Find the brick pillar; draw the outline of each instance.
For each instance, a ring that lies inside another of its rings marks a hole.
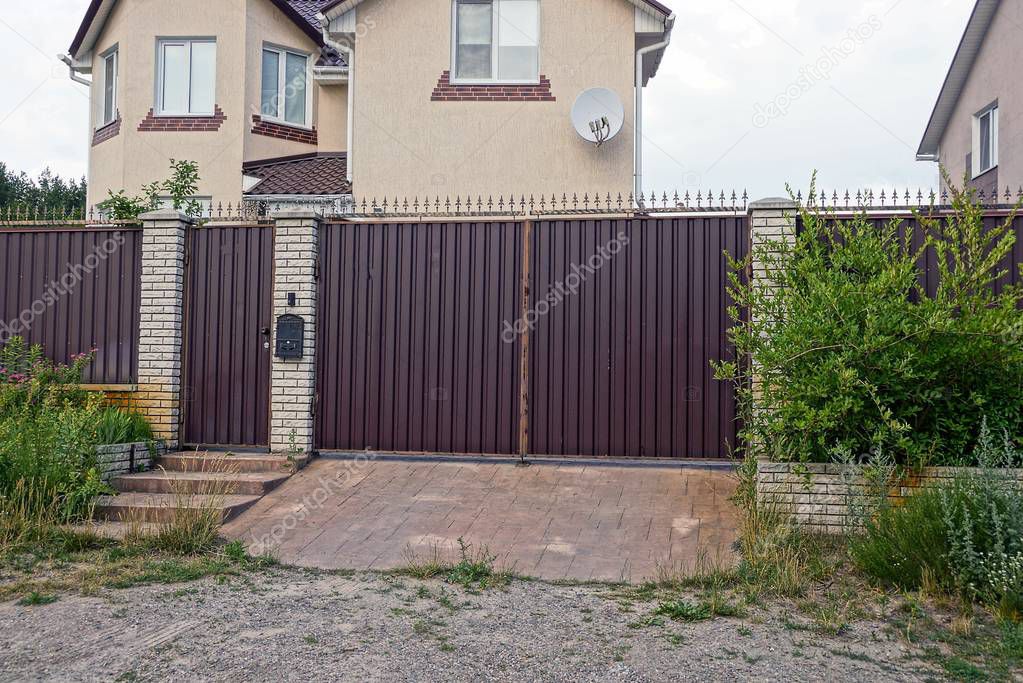
[[[313,428],[314,422],[313,415],[315,395],[315,360],[317,297],[317,276],[319,213],[302,210],[275,213],[273,323],[272,349],[276,350],[277,318],[288,313],[304,318],[304,356],[300,359],[281,359],[274,355],[272,366],[271,393],[271,450],[275,452],[287,451],[293,445],[305,453],[314,448]],[[295,294],[295,305],[288,304],[289,294]]]
[[[182,371],[182,330],[184,303],[185,232],[193,222],[181,212],[162,210],[143,214],[140,218],[143,229],[140,322],[138,357],[138,392],[134,403],[152,425],[156,437],[175,447],[181,443],[180,427]]]
[[[752,266],[752,278],[754,283],[765,288],[774,288],[772,264],[757,256],[767,247],[769,252],[777,253],[778,248],[786,243],[791,246],[795,241],[798,204],[788,198],[769,198],[750,203],[751,250],[754,255]],[[761,382],[754,366],[753,373],[753,389],[755,398],[759,399]],[[750,447],[756,452],[762,452],[761,444],[750,443]],[[760,410],[761,406],[755,406],[752,410]]]

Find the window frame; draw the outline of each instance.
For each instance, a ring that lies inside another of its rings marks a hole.
[[[207,118],[215,115],[216,111],[217,89],[217,41],[215,37],[158,37],[156,45],[156,67],[154,116],[159,117],[188,117]],[[165,48],[169,45],[184,45],[187,49],[186,75],[189,102],[187,111],[181,111],[167,110],[164,105],[165,65]],[[212,44],[214,48],[214,56],[212,80],[213,84],[213,108],[209,111],[195,112],[191,111],[192,72],[192,48],[193,44]]]
[[[306,51],[271,43],[263,42],[260,53],[260,101],[258,107],[262,120],[282,125],[308,130],[313,130],[312,92],[313,88],[312,67],[312,54]],[[296,123],[286,120],[286,101],[284,92],[286,77],[286,63],[288,54],[303,58],[305,62],[305,121],[301,123]],[[278,116],[270,116],[263,111],[262,101],[263,55],[267,51],[276,53],[278,57],[278,80],[277,84],[279,101]]]
[[[972,151],[973,159],[971,173],[974,180],[999,166],[999,136],[998,132],[999,124],[999,105],[997,101],[980,110],[973,118],[973,136]],[[990,164],[985,168],[982,163],[983,156],[982,141],[982,122],[985,117],[989,117],[990,125],[989,145],[990,159]]]
[[[115,44],[99,56],[102,66],[102,75],[100,91],[99,122],[98,128],[106,126],[116,121],[118,113],[117,101],[119,74],[119,46]],[[111,109],[108,116],[106,109],[106,96],[107,84],[106,67],[109,60],[113,60],[113,85],[111,95]]]
[[[459,78],[457,58],[458,44],[458,6],[461,0],[452,0],[451,15],[451,47],[450,82],[455,85],[538,85],[540,81],[540,73],[541,69],[540,58],[542,38],[542,0],[535,0],[537,7],[537,24],[536,29],[537,43],[536,47],[537,59],[537,74],[535,78],[529,79],[502,79],[497,76],[499,72],[499,31],[500,15],[499,6],[502,0],[488,0],[493,7],[492,16],[491,39],[491,77],[479,79],[465,78]]]

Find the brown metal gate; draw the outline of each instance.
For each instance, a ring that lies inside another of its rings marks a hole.
[[[727,340],[726,252],[741,259],[748,251],[748,218],[744,215],[523,221],[390,223],[348,222],[323,226],[320,241],[317,443],[320,449],[418,452],[704,458],[725,456],[736,435],[736,406],[730,386],[714,381],[709,360],[734,357]]]
[[[185,443],[190,445],[247,446],[263,447],[268,446],[270,377],[272,352],[269,346],[272,311],[272,270],[273,228],[261,225],[216,225],[190,229],[187,238],[185,349],[184,383],[182,395]]]
[[[514,222],[345,223],[322,226],[320,239],[319,326],[317,338],[318,409],[316,419],[318,442],[323,449],[359,450],[368,449],[403,452],[516,453],[518,449],[518,342],[508,344],[501,341],[501,322],[518,317],[522,224]]]

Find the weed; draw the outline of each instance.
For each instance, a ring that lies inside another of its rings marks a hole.
[[[671,619],[676,621],[691,622],[701,621],[709,619],[713,616],[711,609],[704,603],[696,604],[680,599],[672,601],[660,602],[653,614],[666,616]]]
[[[58,596],[44,594],[34,591],[29,593],[17,603],[20,606],[37,606],[50,604],[58,600]]]

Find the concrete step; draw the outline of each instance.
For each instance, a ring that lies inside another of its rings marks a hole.
[[[162,493],[124,493],[116,496],[104,496],[98,499],[95,510],[95,518],[115,521],[166,522],[173,520],[174,516],[179,509],[197,509],[214,504],[220,511],[222,521],[226,521],[239,514],[259,500],[261,496],[245,495],[228,495],[218,496],[196,495],[182,495]]]
[[[169,472],[214,472],[247,473],[266,472],[291,474],[305,466],[308,461],[308,456],[303,454],[289,458],[285,456],[265,454],[242,454],[207,452],[177,452],[160,457],[155,464]]]
[[[194,472],[164,471],[159,469],[148,472],[118,476],[112,480],[111,484],[117,491],[124,493],[210,494],[214,493],[263,496],[289,478],[289,472]]]

